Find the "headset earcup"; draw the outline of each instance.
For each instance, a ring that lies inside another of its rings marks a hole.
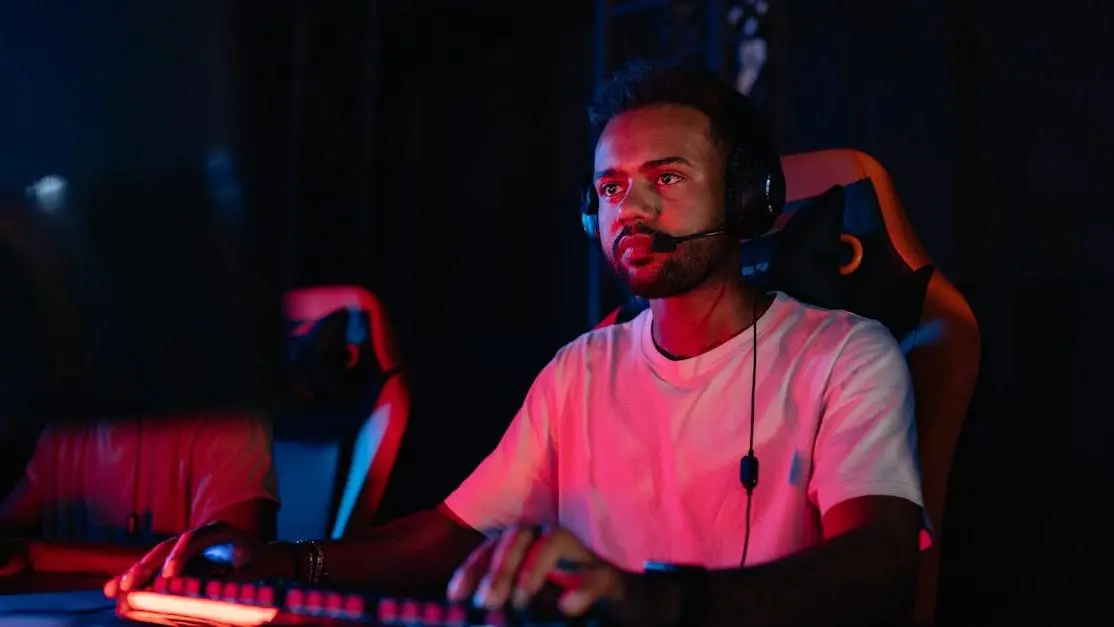
[[[741,223],[739,233],[740,239],[750,239],[760,237],[772,229],[780,209],[780,204],[776,203],[767,192],[771,175],[763,173],[751,181],[747,187],[747,191],[739,196],[740,200],[738,211]]]
[[[599,238],[598,217],[598,202],[595,189],[591,185],[587,185],[584,190],[582,198],[581,211],[581,216],[582,228],[589,239],[595,240]]]
[[[734,227],[734,235],[740,239],[751,239],[763,235],[773,228],[784,204],[785,194],[785,182],[780,167],[770,167],[760,159],[757,163],[747,164],[741,152],[737,149],[731,153],[727,174],[728,210],[734,212],[733,218],[729,221]],[[772,158],[780,159],[775,153]]]
[[[596,240],[599,236],[598,229],[598,214],[581,213],[582,226],[587,237],[592,240]]]
[[[754,219],[754,205],[759,199],[753,198],[755,189],[751,182],[750,173],[741,150],[733,149],[729,156],[725,176],[727,223],[731,230],[731,235],[739,239],[750,239],[755,229],[752,223]]]

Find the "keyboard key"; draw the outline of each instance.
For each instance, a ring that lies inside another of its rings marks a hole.
[[[362,596],[355,594],[349,594],[344,602],[344,611],[347,616],[354,618],[359,618],[365,613],[365,603]]]
[[[184,594],[188,596],[199,596],[201,592],[201,581],[195,578],[184,578]]]
[[[440,625],[442,621],[444,610],[443,606],[439,603],[433,602],[429,602],[424,605],[422,612],[422,618],[423,624],[430,625]]]
[[[250,583],[245,583],[240,586],[239,595],[239,602],[246,604],[255,605],[257,600],[256,596],[257,592],[255,586]]]
[[[263,585],[259,587],[256,597],[258,606],[270,607],[274,606],[275,600],[275,591],[273,587],[268,585]]]
[[[466,627],[467,623],[467,612],[465,608],[458,604],[453,604],[448,607],[445,614],[444,623],[445,627]]]
[[[400,611],[398,603],[394,599],[384,598],[379,601],[378,608],[378,617],[381,622],[386,623],[392,623],[398,620]]]
[[[323,612],[324,608],[324,596],[322,592],[317,590],[312,590],[306,593],[305,607],[306,611],[312,614],[318,614]]]
[[[403,600],[402,607],[400,613],[400,620],[405,623],[416,623],[420,620],[421,612],[419,605],[416,601],[410,600]]]

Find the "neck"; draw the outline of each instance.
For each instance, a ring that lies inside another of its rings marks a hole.
[[[729,275],[710,279],[698,288],[679,296],[651,301],[650,305],[653,315],[653,338],[659,349],[676,360],[693,357],[711,350],[749,328],[768,307],[772,299],[746,283],[735,270]]]

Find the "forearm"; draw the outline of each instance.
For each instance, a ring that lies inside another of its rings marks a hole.
[[[896,546],[892,540],[868,530],[847,533],[810,550],[770,563],[744,569],[718,570],[708,573],[707,607],[702,624],[708,627],[744,624],[750,627],[791,625],[797,627],[867,626],[899,624],[908,618],[913,598],[918,557],[915,547]],[[673,623],[679,615],[684,594],[678,582],[666,579],[657,582],[637,574],[631,584],[634,603],[648,608],[656,624]]]
[[[330,581],[345,584],[361,584],[376,587],[402,588],[445,585],[455,569],[485,539],[482,534],[456,521],[449,515],[435,508],[416,513],[388,524],[376,527],[354,538],[323,543],[324,565]]]

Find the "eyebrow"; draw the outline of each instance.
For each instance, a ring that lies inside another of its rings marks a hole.
[[[642,171],[654,170],[663,166],[672,165],[679,165],[692,166],[692,163],[687,159],[681,156],[669,156],[644,162],[638,169]],[[621,174],[621,170],[617,168],[609,168],[594,172],[594,181],[606,177],[613,177]]]

